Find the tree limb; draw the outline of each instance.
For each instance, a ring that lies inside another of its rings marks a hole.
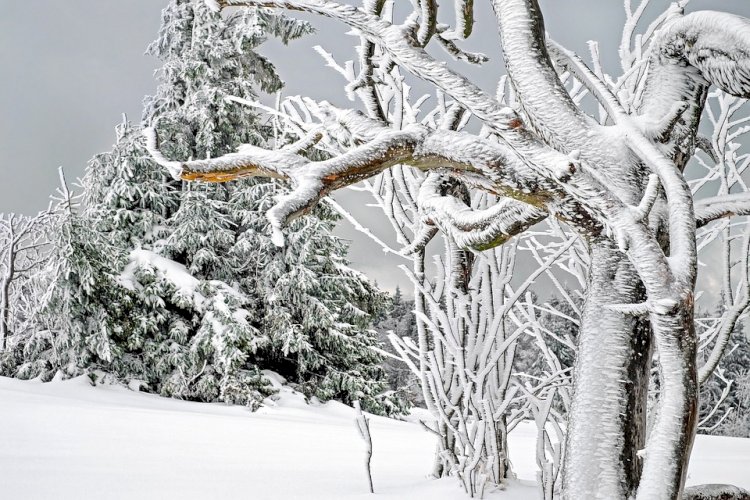
[[[533,225],[543,220],[548,215],[545,211],[524,203],[508,198],[503,198],[489,208],[481,210],[474,210],[459,199],[446,193],[444,186],[445,178],[437,174],[430,174],[422,184],[419,194],[418,205],[425,216],[452,238],[459,247],[481,251],[501,245],[513,236],[521,233]]]
[[[744,192],[735,194],[711,197],[702,199],[695,202],[695,214],[697,227],[701,227],[715,220],[726,217],[750,215],[750,193]]]
[[[483,183],[482,187],[495,194],[502,194],[558,213],[566,193],[555,183],[536,176],[517,160],[516,156],[500,144],[465,133],[446,130],[433,130],[417,125],[411,125],[401,130],[394,130],[355,114],[349,114],[341,119],[347,119],[356,127],[369,126],[369,130],[362,131],[363,139],[370,139],[336,158],[320,161],[311,161],[292,150],[270,150],[248,145],[243,146],[236,152],[212,159],[181,162],[168,160],[158,151],[158,138],[155,129],[149,128],[144,133],[147,138],[147,147],[153,158],[180,179],[220,182],[250,177],[270,177],[290,181],[294,191],[279,198],[277,205],[267,213],[276,237],[275,242],[280,243],[280,228],[289,220],[308,211],[323,197],[335,190],[361,181],[397,164],[409,165],[424,170],[452,171],[457,173],[476,174],[492,181]]]
[[[533,129],[556,149],[565,152],[584,149],[585,141],[590,140],[585,133],[592,129],[593,121],[578,109],[560,80],[547,52],[543,19],[537,0],[493,0],[493,6],[497,17],[507,71],[522,107]]]
[[[402,27],[393,25],[375,15],[369,14],[355,7],[326,0],[218,0],[217,4],[221,7],[239,6],[280,8],[314,13],[338,20],[358,30],[362,35],[378,45],[387,53],[392,60],[419,78],[431,83],[458,102],[497,134],[498,138],[517,156],[520,161],[539,171],[543,171],[546,166],[533,164],[537,153],[546,148],[548,157],[554,155],[559,156],[555,163],[570,163],[570,159],[564,155],[549,148],[525,128],[521,119],[509,108],[500,105],[496,99],[486,93],[471,81],[437,61],[422,48],[414,45]]]

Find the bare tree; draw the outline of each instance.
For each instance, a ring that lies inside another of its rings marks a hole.
[[[634,11],[626,1],[628,17],[620,53],[624,76],[615,80],[603,74],[596,60],[592,68],[545,36],[542,14],[535,0],[493,0],[507,72],[519,106],[510,109],[424,50],[429,43],[436,43],[458,58],[476,59],[456,45],[472,32],[472,2],[456,0],[456,26],[438,24],[436,1],[414,0],[415,10],[399,25],[383,16],[383,1],[367,0],[362,8],[325,0],[209,0],[212,7],[249,6],[274,7],[311,12],[337,19],[359,32],[367,43],[361,53],[361,77],[349,90],[372,93],[364,114],[317,103],[318,128],[298,135],[297,142],[274,150],[245,145],[235,153],[207,160],[171,161],[159,154],[155,130],[147,131],[152,156],[180,179],[219,182],[257,175],[288,180],[294,189],[267,213],[278,244],[284,244],[279,228],[291,218],[304,214],[330,192],[361,181],[396,165],[408,166],[499,197],[497,202],[486,208],[471,207],[455,190],[442,190],[439,202],[429,205],[430,221],[462,246],[481,250],[502,244],[546,217],[553,217],[575,231],[587,243],[589,265],[567,430],[562,492],[566,499],[599,498],[677,499],[681,497],[697,420],[696,334],[693,319],[698,258],[697,228],[722,217],[750,214],[750,197],[730,192],[697,203],[684,169],[702,143],[697,133],[710,85],[740,99],[750,97],[750,21],[718,11],[683,14],[684,1],[674,5],[633,41],[633,32],[649,0],[644,0]],[[386,88],[371,76],[376,67],[391,75],[403,70],[432,84],[451,100],[448,106],[469,113],[481,129],[477,134],[417,122],[401,128],[392,127],[375,97]],[[660,370],[660,392],[650,433],[646,439],[646,401],[653,340]],[[562,81],[573,78],[599,102],[599,122],[585,114]],[[344,136],[350,147],[326,160],[310,160],[305,152]]]
[[[435,172],[427,175],[404,166],[396,166],[352,189],[369,194],[390,222],[397,242],[405,248],[399,251],[389,246],[332,199],[326,200],[358,229],[386,251],[403,257],[410,264],[400,266],[414,286],[417,339],[389,337],[401,359],[420,382],[423,398],[436,424],[423,424],[439,438],[433,476],[458,475],[468,494],[481,496],[488,485],[499,484],[511,473],[508,457],[508,434],[522,419],[535,417],[534,408],[568,391],[558,389],[562,381],[568,380],[554,354],[546,346],[547,337],[540,333],[533,308],[513,314],[538,276],[549,272],[579,239],[558,230],[525,232],[528,242],[519,246],[520,238],[477,255],[464,249],[467,235],[457,228],[445,227],[443,253],[435,255],[432,267],[426,247],[438,231],[430,213],[453,199],[442,194],[450,190],[475,209],[495,205],[498,199],[481,191],[471,194],[449,177]],[[391,128],[401,129],[416,123],[453,130],[465,127],[469,115],[458,106],[447,106],[443,93],[437,92],[433,109],[428,108],[429,95],[410,103],[410,88],[394,67],[390,74],[372,67],[372,77],[388,83],[388,92],[379,92],[375,97]],[[319,127],[312,117],[319,115],[320,103],[293,97],[280,101],[275,110],[256,102],[238,101],[246,105],[263,108],[273,115],[277,143],[281,148],[294,138],[315,132]],[[533,336],[551,370],[546,379],[518,381],[513,373],[517,339],[526,333]],[[315,47],[327,63],[344,77],[351,88],[364,76],[355,74],[352,61],[340,64],[322,48]],[[524,280],[516,270],[517,249],[532,253],[539,266]],[[342,134],[316,146],[333,156],[346,152],[352,138]],[[543,418],[534,418],[540,428],[541,453],[545,455],[546,417],[560,417],[548,411]],[[555,472],[550,484],[555,486],[563,449],[559,449],[548,466]],[[366,109],[372,95],[360,89],[355,93]],[[368,51],[366,40],[362,40],[358,51]],[[540,248],[537,236],[549,242]],[[560,282],[550,273],[553,283],[560,289]],[[553,392],[545,391],[546,384],[553,384]],[[521,284],[517,287],[510,285],[514,278]],[[550,236],[561,240],[559,244],[550,241]]]
[[[30,279],[46,261],[46,249],[48,242],[46,231],[51,212],[51,210],[40,212],[36,217],[28,217],[16,214],[10,214],[0,217],[0,351],[4,350],[6,341],[13,333],[13,326],[21,323],[30,311],[22,306],[26,303],[21,299],[23,287],[28,284]]]

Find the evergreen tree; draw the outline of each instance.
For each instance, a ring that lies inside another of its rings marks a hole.
[[[417,343],[417,330],[416,317],[414,313],[414,300],[404,299],[401,289],[397,287],[385,311],[374,326],[378,333],[379,340],[383,343],[385,350],[395,356],[400,356],[393,347],[388,337],[391,332],[400,338],[407,337]],[[406,365],[403,361],[388,357],[383,362],[383,367],[386,372],[389,386],[392,390],[405,395],[410,403],[416,405],[424,405],[424,400],[419,379]]]
[[[351,402],[359,399],[368,410],[381,413],[400,413],[402,403],[387,391],[375,333],[368,330],[370,318],[382,308],[384,298],[368,280],[346,266],[346,245],[331,234],[337,216],[327,207],[287,229],[287,247],[274,247],[264,213],[284,188],[268,181],[246,180],[224,185],[190,184],[169,179],[146,153],[140,129],[125,120],[118,128],[114,150],[94,157],[84,178],[85,211],[71,210],[57,232],[60,251],[51,260],[54,277],[45,317],[65,320],[49,329],[56,333],[40,337],[33,352],[65,352],[45,362],[45,379],[59,369],[66,375],[99,371],[135,387],[185,399],[228,402],[255,406],[273,391],[261,369],[274,369],[310,396]],[[263,11],[241,10],[224,17],[208,9],[203,1],[172,0],[164,11],[159,37],[147,50],[163,62],[156,94],[146,99],[143,121],[158,128],[168,154],[176,159],[222,155],[243,143],[261,144],[271,133],[251,107],[238,105],[227,98],[256,99],[255,90],[270,92],[280,89],[282,82],[268,61],[254,51],[270,34],[286,42],[311,30],[307,24]],[[40,371],[27,362],[26,377]],[[65,343],[51,349],[49,342]]]
[[[317,216],[294,222],[285,235],[286,244],[283,248],[268,249],[269,260],[261,281],[255,281],[256,291],[264,303],[263,329],[271,339],[269,346],[262,352],[263,364],[300,384],[304,392],[324,400],[336,399],[349,403],[360,399],[364,409],[377,413],[401,413],[403,403],[386,390],[385,374],[380,364],[384,358],[372,348],[379,346],[376,332],[368,329],[373,315],[379,314],[386,298],[372,283],[359,273],[347,267],[345,244],[331,235],[335,218],[331,211],[321,207]]]
[[[10,369],[11,373],[21,378],[41,378],[48,381],[58,372],[65,376],[73,376],[103,368],[119,358],[122,353],[117,341],[127,335],[129,318],[126,313],[133,298],[128,293],[122,293],[117,282],[117,271],[125,262],[125,254],[101,233],[91,226],[79,210],[80,197],[70,192],[61,171],[61,182],[51,222],[48,227],[50,255],[43,271],[36,275],[29,293],[34,293],[38,306],[32,311],[36,328],[23,341],[16,344],[15,363]]]

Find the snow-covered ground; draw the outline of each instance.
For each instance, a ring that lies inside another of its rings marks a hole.
[[[109,386],[92,387],[86,378],[45,384],[0,378],[0,499],[203,499],[255,499],[370,499],[363,467],[364,445],[355,428],[353,410],[341,404],[307,405],[300,396],[285,390],[276,405],[252,413],[242,408],[177,401]],[[434,446],[433,437],[415,424],[373,417],[371,423],[374,447],[373,474],[377,498],[413,500],[426,499],[442,500],[466,498],[455,479],[432,480],[427,478]],[[750,488],[750,440],[699,436],[692,461],[689,483],[726,482]],[[511,437],[513,465],[520,479],[507,492],[485,496],[492,499],[525,500],[537,498],[532,482],[535,475],[533,426],[519,427]]]

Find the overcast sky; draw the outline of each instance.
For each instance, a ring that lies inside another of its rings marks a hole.
[[[114,127],[124,112],[134,119],[140,118],[142,97],[153,92],[156,61],[142,54],[156,34],[165,0],[0,0],[0,168],[0,212],[33,213],[46,207],[49,195],[57,185],[56,167],[63,166],[71,178],[81,176],[88,160],[95,154],[109,149],[114,140]],[[334,21],[306,16],[319,29],[317,33],[284,47],[272,40],[259,50],[271,58],[287,83],[285,94],[301,94],[329,100],[341,106],[350,105],[341,91],[342,82],[338,74],[323,66],[312,46],[321,45],[341,60],[354,58],[352,46],[356,39],[345,35],[345,29]],[[624,16],[621,0],[541,0],[548,30],[555,39],[585,56],[587,40],[600,40],[605,66],[616,64],[616,50]],[[492,92],[502,70],[498,52],[497,36],[488,0],[477,0],[476,33],[466,47],[489,55],[492,61],[480,69],[460,65],[456,68],[474,79],[485,90]],[[388,257],[345,224],[339,233],[352,240],[351,258],[355,266],[377,280],[384,288],[393,289],[397,283],[407,283],[395,266],[404,262],[395,257]],[[365,224],[386,231],[379,211],[365,208],[360,195],[345,193],[338,198]],[[689,10],[710,9],[729,11],[750,17],[750,0],[692,0]],[[660,9],[669,2],[652,0],[653,8]]]

